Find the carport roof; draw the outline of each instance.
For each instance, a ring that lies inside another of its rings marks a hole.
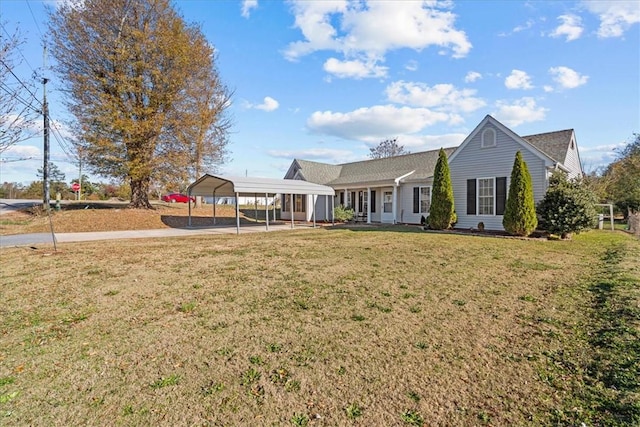
[[[200,178],[188,187],[188,194],[194,196],[212,196],[215,192],[215,196],[227,196],[263,194],[297,194],[320,195],[329,195],[333,196],[335,193],[334,189],[330,187],[300,180],[245,177],[219,176],[215,175],[205,174]]]

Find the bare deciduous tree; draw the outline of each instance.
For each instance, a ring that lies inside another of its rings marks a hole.
[[[370,148],[370,152],[369,157],[372,159],[376,159],[396,156],[406,154],[410,154],[410,152],[405,150],[403,146],[398,145],[396,137],[392,139],[388,139],[381,142],[374,148]]]
[[[17,52],[22,42],[20,34],[17,30],[12,34],[0,32],[0,154],[13,145],[34,135],[33,125],[39,113],[37,101],[32,95],[33,89],[29,87],[30,83],[21,80],[15,71],[20,62],[17,58]]]

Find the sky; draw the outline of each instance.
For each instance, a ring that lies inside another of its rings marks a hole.
[[[392,137],[408,151],[415,152],[459,145],[488,113],[521,136],[574,128],[584,169],[591,172],[615,159],[615,150],[626,146],[634,132],[640,132],[640,1],[368,1],[178,0],[173,3],[187,22],[198,25],[217,52],[217,65],[223,81],[234,94],[228,113],[233,123],[230,136],[229,161],[213,172],[225,175],[282,178],[295,158],[331,163],[343,163],[367,159],[371,148]],[[57,138],[51,138],[51,159],[69,180],[77,177],[79,171],[64,123],[71,118],[64,108],[53,57],[42,63],[47,31],[47,7],[55,9],[56,1],[0,0],[0,36],[19,28],[25,40],[18,54],[22,64],[13,70],[19,79],[36,84],[44,77],[51,78],[46,90]],[[42,167],[43,138],[39,136],[23,142],[0,154],[0,181],[27,183],[36,179],[37,169]],[[41,101],[42,89],[39,84],[33,94]],[[109,178],[90,175],[94,181],[109,182]]]

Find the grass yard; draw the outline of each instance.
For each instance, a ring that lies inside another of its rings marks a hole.
[[[321,229],[246,235],[61,244],[57,253],[42,249],[14,248],[1,250],[0,319],[0,425],[147,425],[364,426],[581,425],[631,425],[640,423],[640,265],[640,241],[622,233],[596,231],[558,242],[431,234],[412,228]]]

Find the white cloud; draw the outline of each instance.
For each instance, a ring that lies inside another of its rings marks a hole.
[[[320,160],[327,161],[330,163],[340,163],[357,160],[352,152],[347,150],[332,149],[326,148],[310,148],[312,149],[298,150],[268,150],[267,153],[270,157],[290,159],[294,158],[313,160]]]
[[[536,101],[530,97],[525,97],[510,103],[506,101],[497,101],[496,104],[498,110],[492,113],[494,117],[508,126],[517,126],[523,123],[538,121],[543,120],[548,110],[542,107],[536,105]]]
[[[505,86],[509,89],[532,89],[531,78],[526,72],[520,70],[514,69],[511,73],[505,80]]]
[[[566,36],[566,40],[567,42],[575,40],[579,38],[582,34],[583,30],[582,21],[580,17],[575,15],[568,14],[566,15],[562,15],[557,18],[563,22],[549,35],[552,37],[561,37]]]
[[[450,2],[416,1],[395,2],[381,1],[316,1],[294,0],[292,10],[295,17],[295,26],[302,31],[303,39],[289,44],[284,54],[287,59],[296,60],[303,56],[316,51],[325,50],[335,51],[344,55],[344,63],[356,59],[361,62],[372,63],[371,68],[378,62],[382,62],[387,52],[406,48],[418,51],[433,46],[446,49],[454,58],[465,57],[472,47],[464,31],[455,28],[456,15],[449,10],[451,6]]]
[[[310,131],[319,134],[331,135],[346,139],[351,139],[365,141],[374,141],[394,135],[415,133],[439,122],[446,122],[451,118],[448,113],[434,111],[424,108],[396,107],[392,105],[379,105],[371,107],[362,108],[346,113],[327,111],[318,111],[313,113],[307,121],[307,126]]]
[[[249,18],[251,10],[254,9],[258,7],[258,0],[244,0],[242,3],[241,15],[246,18]]]
[[[467,113],[472,112],[486,105],[482,99],[475,97],[476,90],[470,89],[458,89],[450,84],[437,84],[431,87],[425,84],[412,82],[397,81],[387,86],[386,91],[387,98],[392,102],[418,107],[434,108],[439,111],[454,112],[463,112]],[[449,118],[453,120],[454,125],[462,120],[457,116]]]
[[[615,37],[621,37],[632,25],[640,23],[640,7],[637,0],[595,1],[582,1],[588,10],[599,17],[600,21],[600,25],[598,31],[598,36],[602,38]]]
[[[252,109],[257,109],[269,112],[273,111],[279,108],[279,102],[270,96],[266,96],[264,99],[262,104],[254,104],[247,102],[245,104],[245,108]]]
[[[388,68],[377,65],[375,61],[368,61],[364,62],[359,60],[349,60],[341,61],[335,58],[329,58],[324,64],[323,68],[327,72],[339,78],[353,78],[357,79],[368,78],[378,78],[385,77],[387,74]]]
[[[549,93],[554,91],[553,87],[549,85],[547,85],[543,86],[544,93],[545,92]]]
[[[433,135],[402,135],[398,137],[398,141],[406,148],[411,149],[412,152],[429,150],[434,149],[459,146],[468,134],[463,134],[451,133],[453,134]],[[375,146],[377,143],[371,143],[367,145]]]
[[[405,66],[405,70],[406,69],[409,71],[417,71],[418,69],[418,62],[414,60],[410,60]]]
[[[472,83],[482,78],[482,76],[479,72],[473,71],[469,71],[466,75],[464,79],[465,82],[468,83]]]
[[[570,89],[578,87],[582,85],[586,84],[589,77],[585,75],[582,75],[570,68],[562,66],[557,67],[553,67],[549,69],[549,73],[553,76],[553,80],[563,89]]]
[[[524,25],[520,25],[513,28],[512,32],[515,33],[516,33],[532,28],[533,24],[534,26],[534,21],[532,20],[528,20]]]
[[[33,157],[41,157],[41,151],[39,147],[32,146],[28,145],[12,145],[5,150],[2,154],[3,157],[9,156],[10,157],[18,157],[22,158]]]

